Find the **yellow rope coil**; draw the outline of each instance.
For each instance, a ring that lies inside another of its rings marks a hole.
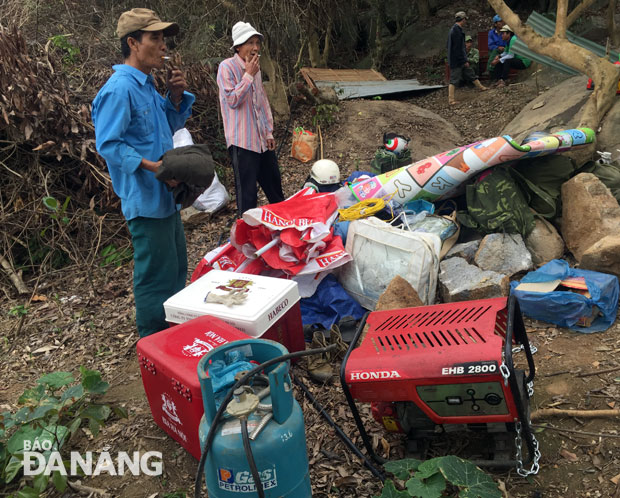
[[[386,204],[384,199],[378,198],[374,198],[361,201],[345,209],[339,209],[340,221],[350,221],[371,216],[384,208]]]

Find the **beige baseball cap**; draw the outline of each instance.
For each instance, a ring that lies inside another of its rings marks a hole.
[[[466,12],[462,11],[457,11],[455,15],[455,19],[459,20],[466,19],[467,19],[467,15]]]
[[[149,9],[141,8],[135,8],[121,14],[118,21],[117,30],[117,37],[122,38],[128,34],[138,30],[145,31],[163,31],[164,36],[173,36],[179,33],[179,25],[171,22],[162,22],[155,12]]]
[[[500,29],[500,32],[510,32],[514,33],[514,32],[510,26],[506,24]]]

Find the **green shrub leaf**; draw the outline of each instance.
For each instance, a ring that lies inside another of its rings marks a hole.
[[[53,471],[52,474],[52,480],[53,484],[57,491],[61,493],[64,492],[67,487],[67,475],[62,474],[60,471]]]
[[[20,490],[19,490],[15,496],[17,498],[39,498],[41,494],[34,489],[28,486],[27,486]]]
[[[502,494],[499,490],[497,485],[491,477],[471,462],[454,456],[441,457],[439,464],[440,471],[447,480],[460,488],[459,496],[463,498],[501,498]]]
[[[54,212],[58,210],[59,204],[57,198],[47,196],[42,199],[44,206]]]
[[[54,391],[62,387],[71,383],[75,380],[73,376],[70,372],[54,372],[45,375],[38,379],[37,383],[47,386]]]
[[[38,493],[42,493],[46,488],[48,484],[49,480],[49,476],[42,472],[42,473],[36,475],[33,480],[33,487]]]
[[[378,497],[372,497],[375,498],[409,498],[410,494],[406,491],[401,491],[396,489],[392,480],[387,479],[384,484],[381,495]]]
[[[423,462],[419,467],[415,475],[419,479],[427,479],[436,474],[440,472],[438,465],[444,457],[437,457]]]
[[[102,381],[101,374],[97,371],[90,370],[80,367],[80,371],[82,376],[82,385],[85,390],[90,393],[97,394],[104,394],[107,390],[110,385],[106,382]]]
[[[412,471],[416,471],[422,462],[422,461],[416,459],[408,458],[399,460],[386,462],[384,465],[384,469],[389,472],[395,475],[398,479],[402,480],[406,480],[410,478]]]
[[[83,396],[84,392],[84,388],[81,384],[77,384],[79,385],[72,386],[65,390],[61,396],[60,400],[61,404],[65,404],[65,402],[69,400],[69,401],[74,402]]]
[[[22,459],[14,456],[11,456],[7,465],[4,470],[4,480],[6,483],[10,483],[21,469],[23,465]]]
[[[418,479],[417,474],[405,483],[410,496],[414,496],[426,498],[440,498],[446,487],[446,481],[440,472],[433,475],[427,479],[422,480]]]
[[[24,441],[34,442],[39,435],[41,434],[42,430],[41,428],[35,428],[30,425],[22,425],[10,438],[7,443],[7,448],[8,452],[12,454],[21,453],[24,449]]]

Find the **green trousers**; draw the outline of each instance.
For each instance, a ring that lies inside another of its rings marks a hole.
[[[164,301],[184,288],[187,276],[187,256],[185,235],[179,211],[166,218],[160,219],[139,217],[128,221],[134,252],[134,273],[133,278],[137,328],[140,337],[145,337],[168,327],[163,306]]]
[[[486,70],[493,78],[493,74],[495,66],[492,66],[491,63],[495,57],[497,55],[501,55],[501,51],[500,53],[499,50],[495,49],[489,52]]]

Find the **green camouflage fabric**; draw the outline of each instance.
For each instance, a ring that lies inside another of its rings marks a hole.
[[[549,220],[561,215],[561,186],[575,174],[576,166],[572,159],[563,155],[555,154],[552,155],[521,160],[514,165],[514,172],[519,173],[519,179],[523,182],[524,188],[528,191],[531,198],[530,205],[537,213]]]
[[[371,162],[371,171],[377,175],[408,165],[412,163],[411,152],[409,149],[405,149],[400,155],[397,155],[392,152],[385,149],[385,147],[379,147],[376,152],[374,157]]]
[[[518,233],[525,237],[532,231],[535,225],[535,214],[529,207],[530,197],[510,166],[497,166],[484,178],[466,186],[466,193],[467,211],[458,211],[457,220],[463,225],[485,233]]]

